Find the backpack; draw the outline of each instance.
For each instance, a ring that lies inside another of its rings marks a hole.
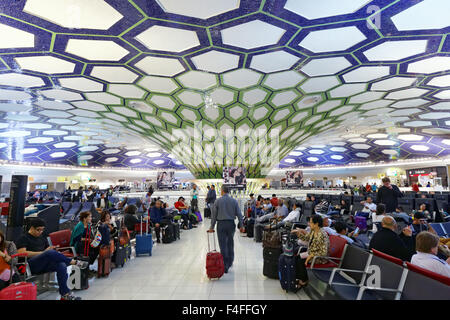
[[[190,213],[189,216],[189,221],[193,224],[197,224],[198,222],[198,217],[194,214]]]
[[[176,240],[175,235],[175,227],[173,224],[169,224],[162,228],[162,242],[165,243],[170,243]]]

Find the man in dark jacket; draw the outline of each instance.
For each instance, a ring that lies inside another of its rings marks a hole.
[[[399,188],[395,185],[391,185],[388,176],[382,179],[383,186],[378,189],[377,196],[377,204],[381,203],[385,204],[386,208],[386,212],[389,213],[394,212],[398,205],[398,198],[403,197],[403,195]]]
[[[155,231],[157,239],[157,243],[161,243],[160,238],[161,227],[165,226],[167,224],[167,220],[163,218],[167,215],[166,210],[162,207],[162,203],[161,200],[157,200],[155,204],[155,206],[150,209],[150,219],[155,228]]]
[[[400,236],[396,233],[397,227],[394,217],[387,216],[382,219],[381,226],[383,227],[377,232],[373,236],[371,240],[369,245],[369,249],[375,249],[382,252],[405,261],[409,261],[414,253],[414,246],[411,229],[407,227],[403,229],[402,233]]]
[[[109,201],[107,195],[108,194],[102,193],[100,197],[100,198],[97,199],[97,208],[108,209],[109,209],[110,205],[109,206]]]
[[[206,201],[209,208],[210,206],[210,209],[216,200],[217,195],[216,194],[215,187],[216,186],[212,185],[209,191],[208,190]]]

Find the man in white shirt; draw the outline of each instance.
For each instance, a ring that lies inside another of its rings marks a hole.
[[[301,203],[295,203],[293,206],[293,210],[281,221],[276,224],[277,225],[270,228],[273,229],[278,229],[278,228],[283,226],[288,222],[297,222],[299,219],[300,215]],[[269,229],[269,226],[265,226],[265,229]]]
[[[330,227],[331,223],[330,218],[326,216],[322,216],[323,220],[323,226],[322,228],[327,234],[332,235],[337,235],[337,234],[336,230]]]
[[[375,212],[377,207],[375,203],[374,205],[372,198],[370,197],[371,196],[367,197],[366,201],[362,201],[361,204],[365,207],[362,210],[362,212],[371,213]]]
[[[411,259],[411,263],[420,267],[428,270],[445,276],[450,277],[450,258],[445,261],[437,257],[439,242],[439,237],[431,233],[426,231],[421,231],[416,237],[416,246],[417,254],[413,255]]]

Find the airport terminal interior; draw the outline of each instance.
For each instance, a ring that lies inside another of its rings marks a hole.
[[[395,0],[21,0],[0,2],[0,300],[395,300],[450,299],[450,25],[448,0],[399,1]]]

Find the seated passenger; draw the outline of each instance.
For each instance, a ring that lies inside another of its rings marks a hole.
[[[340,205],[340,207],[339,205],[341,211],[344,210],[343,215],[348,215],[350,212],[350,206],[348,202],[346,200],[342,199]]]
[[[136,214],[137,212],[137,207],[134,205],[130,205],[125,208],[124,215],[124,223],[130,233],[130,237],[134,238],[135,234],[134,229],[135,231],[135,225],[140,223],[140,218],[139,220]],[[143,221],[148,221],[149,217],[148,216],[144,217],[143,216]]]
[[[359,212],[356,213],[356,216],[363,216],[367,218],[371,216],[372,214],[376,212],[377,205],[374,203],[372,197],[368,196],[365,201],[361,201],[362,206],[363,204],[363,209]]]
[[[416,247],[417,253],[412,256],[411,263],[428,270],[445,276],[450,278],[450,257],[445,261],[437,257],[439,244],[439,237],[431,233],[426,231],[422,231],[417,235],[416,240]]]
[[[32,274],[41,274],[49,272],[56,272],[59,288],[59,292],[61,296],[61,300],[81,300],[81,298],[73,296],[67,286],[67,281],[68,277],[67,266],[72,265],[76,265],[83,269],[88,267],[88,263],[86,262],[68,258],[59,252],[53,249],[57,247],[50,246],[46,238],[42,236],[45,226],[45,222],[41,219],[38,218],[31,221],[31,226],[28,232],[20,238],[17,242],[18,253],[27,253],[29,258],[28,263]]]
[[[430,212],[426,209],[427,207],[428,206],[424,203],[422,203],[419,208],[418,212],[423,213],[423,214],[428,221],[432,221],[432,218]]]
[[[298,228],[291,232],[296,234],[299,240],[308,242],[308,250],[296,256],[296,268],[297,288],[301,288],[307,285],[308,279],[306,266],[312,262],[313,257],[318,256],[328,256],[329,244],[329,238],[326,232],[322,229],[323,223],[323,218],[319,215],[311,215],[309,222],[310,232],[308,232],[304,229],[300,229]],[[319,264],[328,262],[326,260],[319,258],[314,262]]]
[[[323,221],[322,225],[323,223],[322,229],[329,235],[337,235],[337,234],[336,230],[330,227],[332,223],[332,221],[326,216],[322,216]],[[306,230],[309,231],[309,227],[308,226]]]
[[[185,204],[185,200],[183,197],[179,197],[177,202],[175,202],[174,207],[180,212],[181,218],[183,221],[182,226],[185,230],[189,228],[189,207]]]
[[[411,224],[413,234],[413,238],[414,237],[418,234],[423,231],[428,231],[434,233],[436,232],[431,228],[431,227],[427,221],[425,214],[423,212],[417,211],[419,212],[415,212],[412,225]]]
[[[154,226],[157,240],[157,243],[161,243],[161,227],[166,226],[167,222],[164,217],[166,216],[166,212],[164,208],[162,206],[162,202],[161,200],[157,200],[154,207],[151,208],[150,213],[150,220],[153,225]]]
[[[411,218],[404,210],[401,206],[400,206],[395,209],[397,210],[389,215],[391,215],[395,218],[401,218],[406,222],[404,223],[410,224],[411,222]]]
[[[270,202],[273,207],[277,207],[279,206],[279,202],[277,196],[276,198],[276,194],[272,194],[272,199],[271,197]]]
[[[352,238],[356,238],[358,235],[358,233],[354,234],[354,231],[348,233],[348,227],[345,222],[337,221],[334,225],[337,235],[345,239],[349,244],[353,244],[355,240]]]
[[[117,209],[122,210],[126,208],[128,199],[126,196],[123,200],[118,203],[117,208]]]
[[[13,271],[11,268],[12,265],[17,263],[17,258],[12,258],[10,257],[18,252],[14,243],[6,240],[4,234],[0,230],[0,290],[1,290],[9,286],[9,282],[11,278],[11,274]],[[20,282],[20,277],[16,274],[12,274],[12,283]]]
[[[404,261],[410,261],[411,256],[414,252],[414,246],[412,237],[412,233],[411,228],[405,227],[400,235],[400,236],[396,233],[397,229],[397,225],[395,219],[390,216],[385,216],[381,222],[381,229],[375,233],[370,241],[369,249],[375,249],[382,252],[400,259]]]
[[[96,231],[92,224],[92,214],[88,211],[82,211],[79,216],[80,221],[73,230],[71,235],[70,246],[73,246],[78,255],[83,255],[87,254],[89,257],[89,264],[93,264],[99,253],[99,248],[94,248],[89,245],[94,239]],[[89,244],[85,243],[89,240]]]
[[[261,214],[264,215],[269,213],[273,211],[272,210],[273,207],[270,201],[270,198],[266,198],[265,200],[264,198],[264,203]]]
[[[276,223],[276,225],[269,227],[271,226],[265,226],[265,229],[269,229],[269,228],[273,229],[277,229],[286,225],[286,223],[291,222],[296,222],[299,220],[301,207],[301,203],[299,202],[298,202],[293,205],[293,210],[285,217],[280,222]]]
[[[381,222],[386,215],[386,208],[384,204],[381,203],[377,205],[376,212],[372,212],[372,232],[374,232],[374,233],[378,231],[377,223],[381,223]]]
[[[276,218],[280,220],[288,216],[289,213],[288,206],[289,205],[288,201],[282,199],[278,199],[278,206],[276,210]]]
[[[255,217],[258,217],[263,214],[264,202],[264,198],[260,195],[259,194],[255,203]]]

